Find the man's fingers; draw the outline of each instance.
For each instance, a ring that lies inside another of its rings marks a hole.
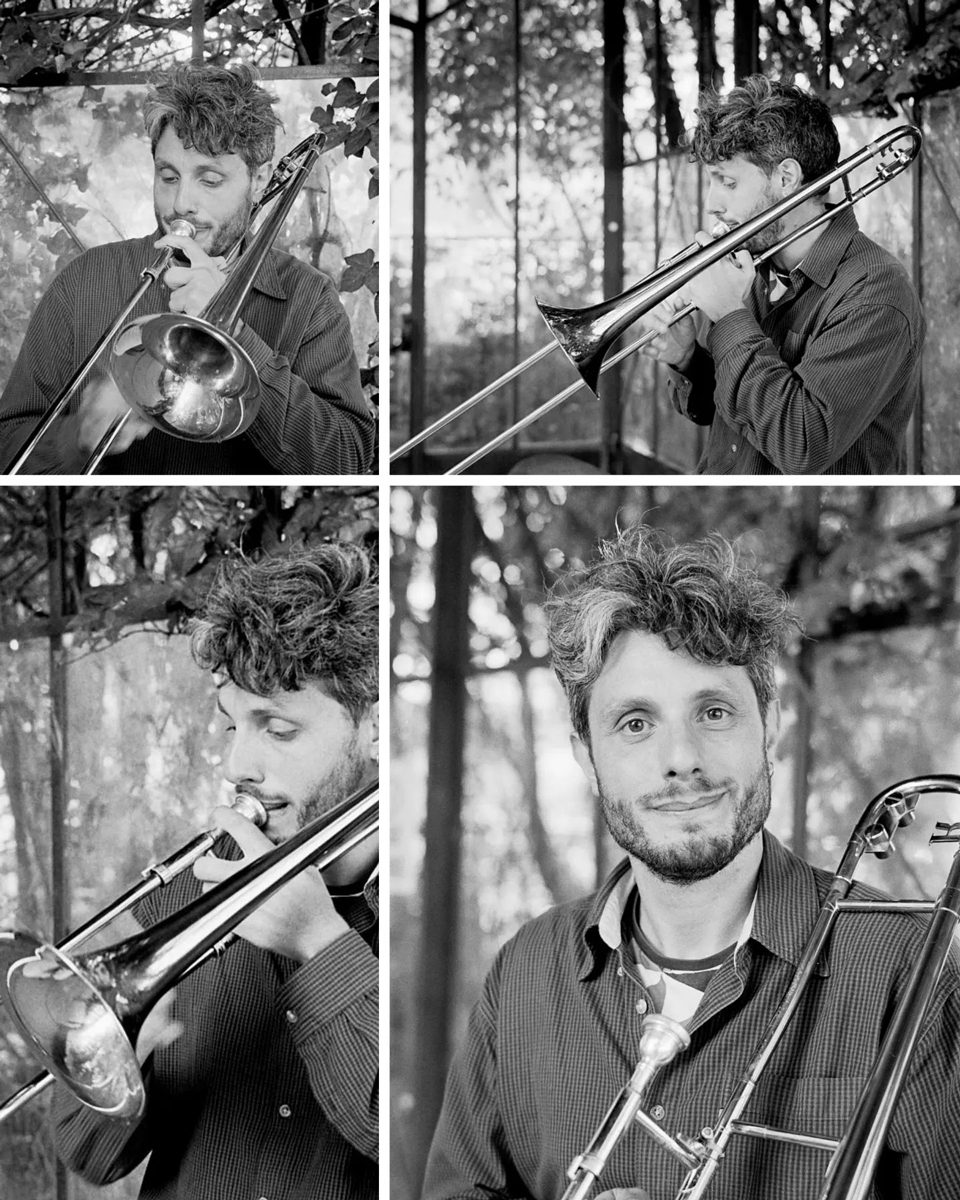
[[[214,809],[212,815],[212,823],[219,829],[233,837],[245,855],[259,855],[272,848],[273,843],[249,820],[234,809],[224,805]]]

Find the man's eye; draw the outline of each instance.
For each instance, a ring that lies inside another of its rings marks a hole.
[[[637,734],[646,732],[649,727],[646,719],[639,717],[632,717],[623,722],[622,728],[629,733]]]
[[[719,721],[724,719],[728,714],[728,710],[719,706],[712,706],[705,710],[705,715],[709,721]]]
[[[268,727],[267,732],[270,737],[276,740],[284,741],[292,739],[297,731],[288,727]]]
[[[220,186],[223,181],[218,177],[211,178],[206,178],[202,180],[205,186],[213,188]]]

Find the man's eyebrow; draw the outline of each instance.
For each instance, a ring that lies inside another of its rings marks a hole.
[[[247,710],[247,716],[262,719],[278,718],[295,724],[296,718],[289,716],[276,706],[265,700],[263,705]],[[218,695],[216,705],[219,712],[228,719],[232,719],[231,714],[225,709]]]
[[[216,159],[203,159],[198,162],[194,163],[190,169],[196,172],[208,170],[213,170],[223,175],[227,175],[229,171]],[[180,172],[180,168],[167,160],[162,158],[155,158],[155,167],[158,169],[166,169]]]

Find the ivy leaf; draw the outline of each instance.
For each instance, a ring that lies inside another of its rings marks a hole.
[[[365,148],[371,140],[371,132],[368,128],[360,129],[354,128],[346,137],[344,143],[344,153],[348,156],[360,156]]]
[[[341,292],[355,292],[366,286],[374,295],[378,292],[379,274],[379,264],[375,259],[375,252],[370,248],[358,254],[345,256],[346,267],[341,278],[339,288]]]

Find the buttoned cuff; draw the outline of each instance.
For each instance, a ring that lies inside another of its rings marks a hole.
[[[278,1001],[295,1045],[299,1047],[315,1036],[341,1012],[355,1003],[358,998],[375,990],[378,985],[378,961],[370,948],[359,934],[351,929],[324,948],[320,953],[298,968],[278,992]]]

